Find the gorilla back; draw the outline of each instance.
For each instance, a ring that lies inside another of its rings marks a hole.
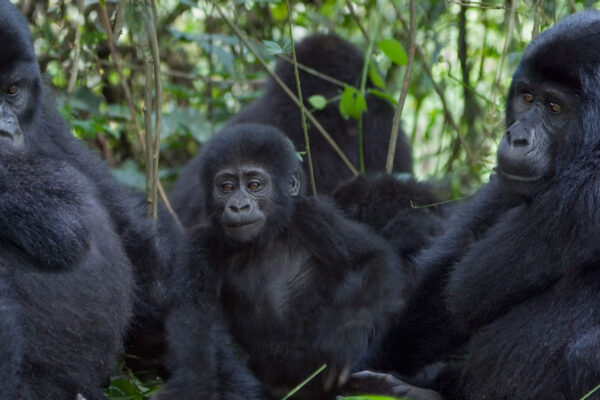
[[[0,304],[0,398],[9,400],[72,399],[80,392],[87,399],[99,400],[103,398],[101,387],[106,384],[110,368],[114,365],[132,312],[132,269],[103,207],[98,204],[93,188],[87,180],[65,163],[40,157],[33,157],[4,143],[0,148]]]

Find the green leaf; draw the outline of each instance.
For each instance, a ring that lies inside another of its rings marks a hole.
[[[367,109],[366,101],[364,97],[356,88],[349,86],[345,86],[339,106],[340,113],[344,119],[348,119],[350,116],[354,119],[359,119],[362,113],[366,111]]]
[[[278,43],[272,41],[264,40],[263,43],[267,52],[272,55],[276,55],[285,53],[284,52],[284,51]]]
[[[401,43],[394,39],[383,39],[377,43],[378,48],[393,62],[400,65],[406,65],[408,60],[406,52],[404,48]]]
[[[373,95],[380,98],[385,99],[391,102],[392,104],[397,105],[397,100],[389,94],[379,90],[375,89],[369,89],[368,92]]]
[[[325,97],[321,95],[313,95],[308,98],[308,102],[316,109],[318,110],[322,110],[326,107],[327,103],[327,101]]]
[[[383,89],[385,89],[385,83],[379,74],[376,67],[371,63],[370,65],[369,72],[369,77],[372,83],[377,86]]]

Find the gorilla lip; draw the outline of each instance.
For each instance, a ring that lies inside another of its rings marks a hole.
[[[508,179],[519,182],[526,183],[531,183],[539,180],[543,177],[539,176],[528,176],[512,174],[505,171],[498,167],[497,166],[496,170],[498,174]]]

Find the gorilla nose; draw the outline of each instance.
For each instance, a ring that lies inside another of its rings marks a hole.
[[[229,206],[230,211],[234,212],[235,213],[245,212],[250,210],[250,204],[247,202],[242,202],[244,203],[233,204]]]
[[[4,129],[0,129],[0,137],[4,137],[9,139],[13,139],[13,134]]]
[[[506,133],[507,142],[512,146],[515,147],[526,147],[530,145],[529,134],[524,132],[513,132],[509,129]]]

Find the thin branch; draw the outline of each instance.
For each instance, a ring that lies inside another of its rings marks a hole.
[[[308,163],[311,186],[313,194],[316,195],[317,193],[311,152],[307,125],[305,111],[302,94],[298,68],[294,41],[292,29],[292,9],[290,5],[290,1],[286,0],[286,5],[288,12],[288,21],[292,53],[294,64],[294,70],[300,107],[302,127],[305,140],[305,149]]]
[[[322,73],[316,70],[301,63],[297,63],[298,68],[303,71],[308,73],[321,79],[327,81],[343,88],[348,84],[328,75]],[[279,54],[277,57],[291,64],[295,64],[293,60],[284,54]]]
[[[354,8],[352,4],[352,0],[347,0],[346,2],[351,15],[357,25],[360,29],[364,37],[366,42],[369,43],[370,41],[369,36],[367,32],[362,25],[359,19],[354,10]]]
[[[83,23],[81,24],[77,23],[76,29],[76,33],[74,43],[74,51],[72,67],[69,80],[67,87],[67,92],[69,95],[73,93],[77,79],[79,68],[79,61],[81,53],[81,42],[83,29]],[[78,12],[78,17],[77,22],[81,19],[84,20],[84,0],[77,0]]]
[[[364,54],[364,59],[360,83],[360,93],[364,100],[366,97],[366,82],[371,60],[371,58],[374,46],[374,41],[378,34],[379,24],[379,12],[376,12],[372,15],[375,15],[374,20],[373,33],[368,42],[367,48]],[[364,118],[363,120],[364,113],[361,113],[358,122],[358,154],[360,171],[364,173],[366,169],[365,167],[364,152],[364,133],[363,126]]]
[[[122,70],[120,59],[120,55],[115,45],[113,38],[112,31],[105,2],[107,0],[100,0],[99,4],[101,20],[107,36],[107,43],[113,59],[114,65],[117,70],[126,99],[126,101],[136,129],[136,133],[144,154],[146,151],[146,147],[143,134],[138,119],[137,114],[131,93],[128,85]],[[157,184],[159,194],[165,206],[172,215],[177,223],[181,226],[181,224],[168,199],[160,181],[158,181]]]
[[[246,37],[232,21],[226,16],[221,8],[216,1],[213,1],[214,6],[222,18],[246,47],[255,57],[260,64],[275,81],[291,100],[300,108],[300,101],[289,88],[274,72],[270,70],[264,59],[260,55],[253,47]],[[358,171],[343,152],[335,141],[314,116],[308,110],[304,110],[306,115],[313,125],[330,145],[353,175],[358,175]]]
[[[396,150],[402,112],[407,97],[408,91],[414,59],[415,51],[416,19],[416,0],[410,0],[410,16],[409,39],[409,49],[407,65],[404,77],[402,90],[399,98],[397,107],[394,114],[386,163],[386,172],[391,173],[393,169],[395,154]]]
[[[149,217],[155,219],[156,217],[155,209],[156,203],[156,190],[155,181],[153,178],[153,160],[152,156],[153,150],[153,127],[152,123],[153,101],[152,97],[153,85],[153,74],[152,59],[145,54],[144,56],[145,72],[144,108],[145,136],[146,149],[145,154],[146,161],[145,165],[146,185],[146,194],[147,212]]]
[[[420,48],[415,42],[415,53],[420,58],[424,71],[432,83],[435,91],[440,99],[444,113],[444,118],[456,132],[458,139],[461,143],[470,162],[474,162],[475,159],[458,125],[451,114],[443,91],[439,85],[433,77],[432,71],[424,54]],[[397,8],[396,9],[398,18],[402,24],[405,31],[409,31],[408,25]],[[395,6],[395,2],[391,3]]]

